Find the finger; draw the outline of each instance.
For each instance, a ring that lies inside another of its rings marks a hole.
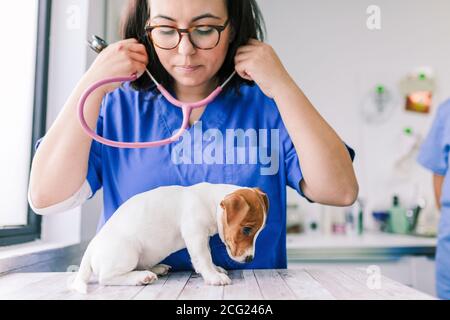
[[[245,63],[240,63],[235,65],[235,69],[240,77],[250,81],[254,81],[253,80],[250,75],[246,72]]]
[[[147,53],[145,45],[144,45],[140,43],[132,43],[127,45],[128,50],[134,52],[145,54],[147,54]]]
[[[119,68],[115,71],[119,74],[126,75],[126,74],[130,75],[144,72],[148,65],[144,63],[139,60],[135,60],[133,56],[132,58],[130,53],[127,53],[128,56],[124,58],[119,59],[117,63],[113,65]],[[137,59],[141,59],[143,58],[139,58]]]
[[[251,45],[245,45],[240,47],[239,47],[237,51],[237,54],[242,53],[253,51],[255,48],[255,46]]]
[[[138,78],[142,76],[144,73],[146,69],[146,65],[138,62],[137,62],[134,64],[135,70],[133,73],[134,74],[136,74]]]
[[[244,72],[245,73],[239,73],[238,71],[238,74],[240,77],[249,81],[253,81],[253,80],[249,75]]]
[[[253,53],[251,52],[247,52],[245,53],[241,53],[236,55],[235,58],[235,63],[237,64],[247,60],[249,60],[253,57]]]
[[[139,53],[133,52],[129,52],[128,54],[130,58],[134,61],[141,63],[145,65],[149,65],[147,64],[149,63],[147,55],[144,55]]]

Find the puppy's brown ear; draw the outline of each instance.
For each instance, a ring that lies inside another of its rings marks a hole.
[[[266,214],[268,213],[269,209],[269,200],[267,194],[262,191],[259,187],[255,187],[254,189],[263,199],[263,200],[265,207]]]
[[[244,217],[246,213],[249,208],[249,206],[245,198],[240,195],[233,193],[225,197],[225,199],[221,202],[221,206],[225,211],[227,223],[230,224],[241,217]]]

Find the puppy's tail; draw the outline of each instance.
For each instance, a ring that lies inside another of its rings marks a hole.
[[[82,259],[80,267],[76,276],[74,280],[70,285],[70,289],[74,290],[82,294],[87,294],[87,288],[90,277],[92,273],[91,260],[91,249],[89,245]]]

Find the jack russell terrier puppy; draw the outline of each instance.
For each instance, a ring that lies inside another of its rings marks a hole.
[[[268,196],[258,188],[248,188],[226,184],[200,183],[189,187],[177,186],[166,186],[135,195],[120,206],[89,244],[83,256],[79,271],[71,284],[71,288],[81,293],[87,293],[87,285],[92,273],[96,274],[100,285],[147,285],[157,280],[157,276],[167,274],[171,266],[157,264],[173,253],[187,247],[195,272],[200,274],[207,285],[226,285],[232,283],[224,269],[213,264],[209,244],[209,238],[218,233],[231,258],[240,263],[252,262],[254,256],[256,239],[265,225],[269,207]]]

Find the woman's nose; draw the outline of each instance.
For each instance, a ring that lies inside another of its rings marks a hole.
[[[182,38],[180,43],[178,47],[178,50],[179,54],[184,55],[191,55],[196,52],[195,51],[196,49],[191,42],[188,34],[182,34]]]

